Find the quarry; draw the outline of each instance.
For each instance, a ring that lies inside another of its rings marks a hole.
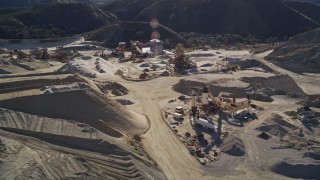
[[[320,75],[316,73],[299,73],[285,69],[267,58],[274,51],[269,49],[256,53],[249,45],[238,48],[191,48],[179,43],[173,48],[166,47],[162,41],[156,38],[146,42],[135,40],[127,42],[119,42],[116,47],[105,47],[99,42],[86,40],[84,36],[48,42],[39,42],[35,40],[24,40],[18,43],[0,41],[0,179],[13,179],[25,177],[35,179],[204,179],[320,179]]]

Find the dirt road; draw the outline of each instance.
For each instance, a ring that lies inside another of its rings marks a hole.
[[[162,169],[169,179],[198,179],[202,177],[202,171],[199,166],[200,166],[196,159],[191,156],[187,149],[173,132],[164,121],[161,115],[162,113],[160,107],[158,103],[158,99],[154,91],[155,88],[150,86],[140,85],[136,83],[125,82],[124,84],[134,95],[136,99],[139,99],[139,105],[140,105],[142,114],[144,114],[149,118],[150,122],[150,129],[143,135],[144,141],[144,145],[147,151],[150,155],[158,164]]]

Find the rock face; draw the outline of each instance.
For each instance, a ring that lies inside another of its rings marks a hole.
[[[293,37],[288,41],[282,44],[273,51],[267,58],[271,61],[284,68],[296,72],[315,72],[320,73],[320,27],[318,29],[301,34],[297,35]]]

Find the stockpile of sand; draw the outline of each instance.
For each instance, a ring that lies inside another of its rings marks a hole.
[[[204,84],[201,82],[187,80],[181,79],[178,83],[173,86],[173,90],[182,94],[189,95],[193,94],[192,93],[192,88],[194,87],[202,89],[200,88],[202,88]]]
[[[304,162],[301,160],[296,160],[296,161],[288,159],[282,159],[276,158],[278,159],[274,159],[270,160],[269,165],[269,169],[273,172],[292,178],[311,179],[319,179],[320,177],[320,170],[319,172],[320,167],[320,163],[312,163]]]
[[[241,78],[241,80],[247,83],[249,83],[251,84],[258,89],[267,88],[269,88],[274,89],[275,93],[274,95],[283,95],[283,93],[289,94],[287,93],[289,93],[305,95],[304,91],[303,91],[291,77],[287,75],[276,75],[278,76],[273,76],[268,78],[258,77],[245,77]]]
[[[279,137],[283,137],[289,132],[286,129],[281,126],[277,124],[262,124],[260,127],[256,128],[256,130],[267,133],[274,136]]]
[[[84,76],[92,78],[96,78],[97,76],[108,75],[114,75],[117,70],[122,67],[115,64],[109,62],[101,58],[92,56],[81,56],[75,58],[71,61],[66,64],[57,71],[60,72],[78,73]],[[121,70],[123,71],[123,67]]]
[[[0,107],[4,108],[36,115],[39,115],[52,118],[58,118],[77,121],[83,123],[88,124],[97,129],[105,133],[112,135],[109,131],[110,127],[114,128],[125,134],[128,133],[141,133],[147,128],[148,124],[145,119],[134,119],[129,111],[125,108],[107,97],[102,95],[91,89],[89,88],[84,90],[72,91],[49,94],[43,94],[35,96],[28,96],[22,97],[1,101],[0,102]]]
[[[268,119],[267,118],[266,123],[264,123],[256,129],[256,130],[267,133],[274,136],[278,137],[282,137],[286,136],[289,132],[293,132],[294,130],[298,129],[297,127],[286,120],[281,116],[279,114],[273,113],[272,113]]]
[[[221,151],[232,156],[243,156],[245,153],[245,148],[243,142],[240,138],[234,137],[231,136],[231,137],[226,138],[223,142],[222,146],[221,147]]]

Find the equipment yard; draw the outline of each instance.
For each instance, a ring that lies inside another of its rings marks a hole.
[[[84,37],[40,44],[31,40],[26,42],[1,44],[0,63],[0,179],[13,179],[27,176],[36,179],[59,179],[70,178],[93,179],[286,179],[294,178],[309,179],[320,179],[320,74],[295,73],[281,68],[264,59],[272,50],[256,54],[247,45],[243,50],[219,49],[191,49],[179,44],[173,49],[165,49],[161,40],[153,40],[144,44],[138,41],[122,42],[114,49],[103,48],[98,42],[85,41]]]

